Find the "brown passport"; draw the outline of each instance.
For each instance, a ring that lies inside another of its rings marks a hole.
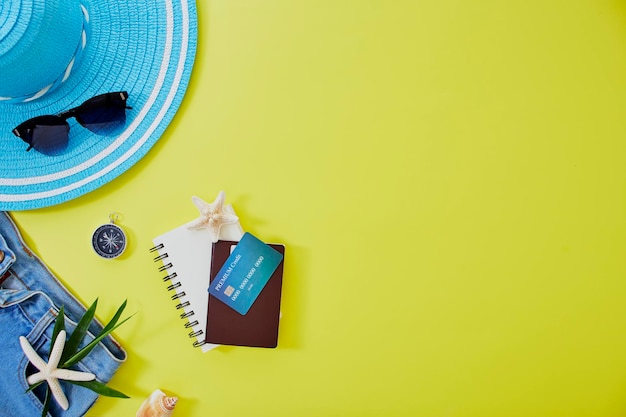
[[[215,344],[273,348],[277,347],[284,258],[285,246],[278,244],[268,244],[283,255],[283,260],[278,266],[253,304],[247,314],[242,315],[213,296],[209,295],[208,304],[207,326],[205,336],[205,342]],[[210,273],[210,280],[213,281],[220,269],[229,257],[231,250],[238,242],[234,241],[218,241],[213,243]]]

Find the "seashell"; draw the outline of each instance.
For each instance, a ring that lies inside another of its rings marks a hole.
[[[178,397],[168,396],[161,390],[157,389],[147,398],[144,401],[136,413],[136,417],[164,417],[171,416],[178,399]]]

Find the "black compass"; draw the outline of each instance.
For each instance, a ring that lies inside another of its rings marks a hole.
[[[103,258],[110,259],[116,258],[122,254],[126,247],[127,240],[124,231],[118,226],[113,223],[117,218],[117,214],[111,214],[110,217],[111,222],[98,227],[93,234],[92,239],[92,246],[96,253]]]

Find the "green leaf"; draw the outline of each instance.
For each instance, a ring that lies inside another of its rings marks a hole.
[[[87,388],[95,392],[100,395],[111,397],[124,398],[131,398],[125,394],[121,392],[111,388],[100,382],[95,380],[91,381],[67,381],[67,382]]]
[[[100,334],[112,331],[112,328],[115,326],[127,304],[127,300],[126,299],[118,309],[113,317],[106,326],[105,326]]]
[[[31,391],[32,391],[40,385],[46,381],[44,380],[45,381],[40,381],[34,384],[29,386],[29,388],[24,392],[27,393]]]
[[[48,413],[50,405],[51,397],[51,393],[49,385],[46,389],[45,401],[44,402],[41,417],[46,417]]]
[[[123,324],[132,317],[131,315],[118,324],[110,328],[107,325],[107,330],[100,333],[98,336],[82,349],[67,360],[62,366],[64,368],[68,368],[73,365],[77,363],[90,353],[97,345],[100,341],[110,334],[113,331]]]
[[[61,358],[60,363],[64,363],[67,358],[77,352],[80,344],[83,340],[94,317],[98,301],[97,297],[94,302],[85,313],[77,324],[75,329],[66,344]]]
[[[62,305],[59,310],[55,323],[52,334],[50,346],[50,352],[52,352],[53,347],[57,337],[61,330],[65,330],[64,313],[64,306]]]

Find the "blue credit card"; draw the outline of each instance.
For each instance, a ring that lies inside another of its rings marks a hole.
[[[251,234],[245,233],[211,283],[208,290],[210,294],[226,304],[242,315],[247,313],[282,260],[283,255]]]

